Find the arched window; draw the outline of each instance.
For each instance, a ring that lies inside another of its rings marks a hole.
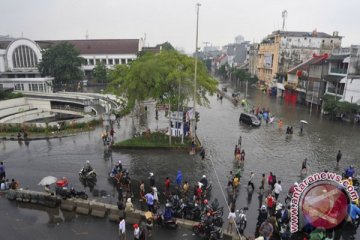
[[[12,59],[14,68],[36,68],[38,63],[38,60],[36,54],[34,50],[28,46],[24,45],[19,45],[13,52]]]

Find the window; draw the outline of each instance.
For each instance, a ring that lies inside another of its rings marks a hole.
[[[128,64],[132,62],[134,60],[132,59],[127,59]]]
[[[106,65],[106,59],[102,59],[102,61],[101,62]]]
[[[39,91],[42,92],[44,91],[43,84],[38,84]]]
[[[21,45],[16,48],[15,49],[13,53],[12,58],[14,68],[34,68],[37,66],[38,62],[37,56],[36,55],[33,49],[28,46],[24,45]]]
[[[33,85],[29,84],[28,83],[29,91],[32,91],[32,86]]]
[[[121,59],[121,64],[126,64],[126,59]]]
[[[325,43],[325,40],[322,40],[322,43]]]
[[[21,84],[15,84],[15,90],[21,90]]]
[[[115,64],[119,64],[120,60],[119,59],[115,59]]]
[[[96,64],[99,64],[100,63],[100,59],[96,59]]]
[[[38,84],[31,84],[32,86],[31,85],[32,91],[36,91],[37,93],[38,89]]]
[[[333,40],[331,40],[330,43],[333,43]]]
[[[113,65],[113,59],[108,59],[108,63],[109,65]]]
[[[309,39],[309,43],[311,43],[311,39]]]
[[[94,59],[89,59],[89,65],[93,66],[94,64]]]

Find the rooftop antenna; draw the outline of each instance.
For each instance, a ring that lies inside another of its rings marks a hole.
[[[87,41],[89,38],[88,30],[86,30],[86,34],[85,37]]]
[[[288,15],[287,9],[286,11],[285,9],[282,13],[283,22],[282,27],[282,31],[285,31],[285,27],[286,19]]]

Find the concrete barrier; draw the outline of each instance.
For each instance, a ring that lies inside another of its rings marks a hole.
[[[124,210],[119,210],[117,206],[109,205],[111,206],[107,207],[109,210],[109,214],[108,216],[110,221],[113,221],[118,222],[120,217],[125,217],[125,213]]]
[[[90,213],[90,204],[88,200],[81,200],[77,199],[75,200],[76,206],[76,213],[87,215]]]
[[[60,207],[62,210],[69,211],[74,211],[74,210],[76,206],[74,200],[75,199],[63,199],[62,198]]]
[[[129,224],[139,224],[141,220],[142,216],[139,212],[140,211],[127,211],[129,212],[125,212],[126,222]]]
[[[105,215],[107,211],[107,208],[106,210],[105,204],[94,202],[90,204],[91,211],[91,215],[97,217],[103,218]]]

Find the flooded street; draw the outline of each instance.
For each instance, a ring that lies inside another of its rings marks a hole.
[[[190,156],[187,152],[130,150],[110,151],[102,145],[99,128],[94,131],[80,134],[74,137],[30,142],[29,147],[17,142],[1,141],[0,146],[1,159],[5,164],[8,177],[19,179],[21,187],[42,191],[42,187],[37,185],[43,176],[53,175],[59,178],[65,176],[76,189],[84,189],[78,179],[78,172],[87,159],[97,171],[97,189],[106,191],[107,195],[99,200],[115,204],[117,196],[113,187],[109,184],[107,177],[113,163],[121,159],[133,178],[135,196],[138,194],[138,180],[144,180],[147,185],[149,172],[154,172],[157,186],[162,193],[165,177],[169,176],[174,183],[178,168],[182,170],[184,178],[193,184],[204,174],[210,178],[213,184],[212,199],[218,198],[221,204],[226,206],[218,181],[224,190],[226,183],[226,176],[235,166],[233,150],[238,138],[241,134],[243,140],[242,147],[246,152],[244,173],[237,202],[237,208],[249,205],[247,234],[254,234],[258,204],[257,192],[249,196],[246,187],[251,170],[255,172],[255,188],[259,186],[261,174],[272,171],[282,183],[283,191],[279,198],[282,202],[289,188],[295,181],[299,181],[302,159],[309,158],[310,173],[325,170],[340,172],[352,163],[359,170],[360,165],[357,159],[360,155],[359,140],[359,126],[346,123],[336,122],[321,118],[314,110],[310,116],[309,110],[301,106],[287,104],[278,99],[267,96],[254,89],[249,89],[249,101],[256,106],[270,108],[271,113],[284,121],[283,131],[277,128],[277,124],[253,128],[239,123],[239,116],[242,109],[224,98],[221,102],[214,96],[210,97],[210,108],[199,107],[200,121],[198,125],[198,135],[207,152],[206,160],[202,161],[198,155]],[[117,225],[105,220],[56,212],[52,213],[32,210],[0,198],[1,212],[8,212],[8,223],[0,225],[0,232],[7,233],[18,228],[18,232],[35,236],[31,239],[95,239],[106,236],[111,240],[117,237]],[[121,121],[120,128],[115,128],[117,141],[130,137],[133,126],[131,118],[126,118]],[[154,121],[155,117],[154,106],[150,104],[147,117],[141,122],[153,129],[167,125],[162,112],[159,122]],[[194,239],[189,230],[181,230],[167,238],[165,231],[159,231],[160,236],[155,239]],[[339,169],[335,169],[336,155],[339,148],[343,153]],[[308,121],[303,135],[299,135],[299,123],[302,119]],[[290,137],[285,134],[286,125],[294,125],[294,134]],[[20,239],[25,235],[19,235],[11,239]],[[229,87],[228,94],[233,93]],[[223,217],[227,217],[226,211]]]

